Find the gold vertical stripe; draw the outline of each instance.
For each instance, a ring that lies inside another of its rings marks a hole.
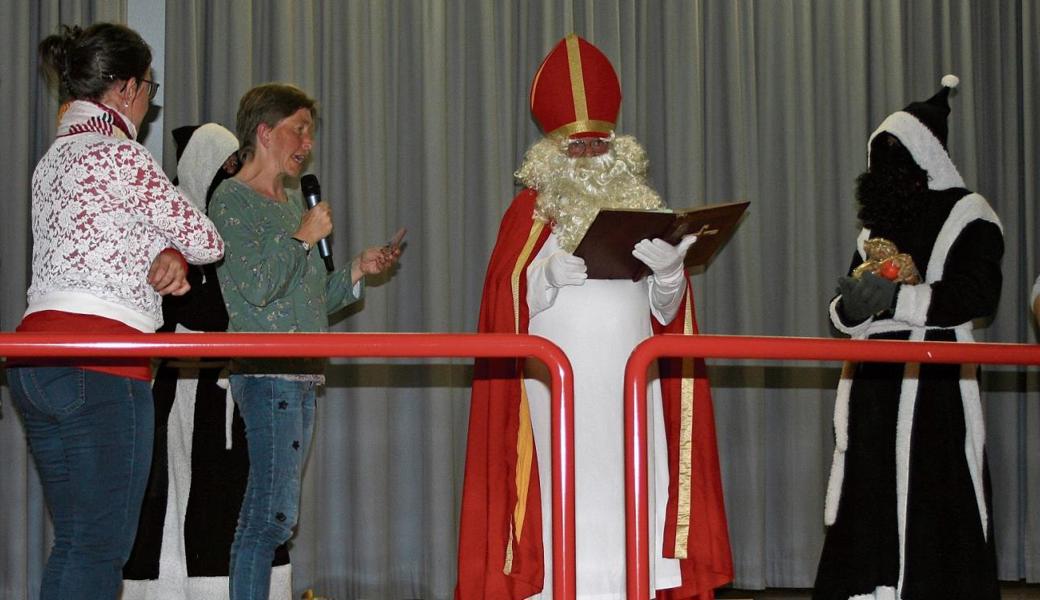
[[[532,467],[534,442],[528,401],[522,377],[520,381],[521,391],[521,399],[519,411],[519,419],[517,454],[517,470],[516,481],[518,502],[514,510],[514,518],[517,540],[521,537],[526,514],[526,504],[530,480],[530,471]]]
[[[520,278],[524,270],[524,266],[529,258],[545,224],[544,222],[533,220],[532,227],[527,240],[514,266],[511,276],[511,286],[514,314],[514,333],[519,333],[519,318],[520,314],[519,305],[521,300],[519,296],[520,290]]]
[[[510,535],[518,541],[523,531],[530,480],[530,473],[533,461],[534,443],[528,400],[522,376],[518,382],[520,389],[520,401],[517,446],[517,463],[515,484],[517,491],[517,503],[514,508],[513,529]],[[514,266],[511,276],[511,290],[513,298],[514,318],[514,332],[519,334],[520,302],[520,278],[524,273],[524,268],[533,250],[546,223],[534,220],[527,240]],[[507,553],[506,573],[511,572],[512,544],[510,544]]]
[[[691,502],[693,442],[694,363],[692,358],[685,358],[682,362],[680,435],[679,444],[678,486],[678,502],[674,556],[681,559],[687,557],[688,540],[691,523]],[[684,335],[693,335],[693,326],[692,299],[687,289],[684,316]]]
[[[575,121],[589,121],[588,110],[580,53],[579,42],[576,34],[569,34],[566,39],[567,53],[571,84],[574,107]]]

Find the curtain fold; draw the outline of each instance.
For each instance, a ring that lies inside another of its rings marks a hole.
[[[950,154],[970,187],[987,197],[1003,221],[1007,246],[1001,307],[979,340],[1036,343],[1027,297],[1040,267],[1038,176],[1040,172],[1040,3],[1029,0],[644,1],[541,0],[511,3],[464,0],[379,1],[357,0],[236,1],[166,0],[165,128],[216,120],[232,129],[239,97],[254,84],[291,81],[319,100],[320,124],[312,169],[335,213],[334,258],[342,266],[363,247],[384,242],[401,225],[409,228],[405,253],[394,277],[371,286],[362,309],[336,316],[338,331],[474,331],[485,267],[502,215],[516,191],[512,173],[539,132],[528,111],[529,83],[544,54],[571,30],[603,48],[618,70],[624,95],[618,132],[635,135],[648,149],[652,183],[673,208],[742,199],[751,200],[750,213],[719,257],[693,281],[703,333],[830,337],[826,306],[851,257],[857,231],[852,181],[865,168],[867,137],[886,115],[937,91],[941,75],[955,72],[962,82],[951,101]],[[296,587],[340,598],[450,598],[454,584],[457,525],[465,448],[470,360],[388,361],[375,359],[332,363],[305,478],[301,523],[292,549]],[[831,414],[839,367],[834,363],[758,363],[711,361],[720,449],[738,587],[811,587],[823,538],[823,500],[833,443]],[[1,164],[12,192],[0,242],[0,327],[12,330],[24,309],[30,246],[28,197],[32,167],[51,140],[55,103],[36,74],[35,45],[60,22],[122,19],[124,2],[4,3],[0,27],[15,52],[0,55],[10,137]],[[986,367],[983,382],[1001,579],[1040,581],[1040,378],[1034,368]],[[48,543],[43,505],[21,429],[4,391],[0,472],[0,598],[31,597]],[[173,144],[166,131],[165,168],[173,173]]]

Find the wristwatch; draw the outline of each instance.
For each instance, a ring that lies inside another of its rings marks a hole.
[[[309,253],[311,249],[311,244],[299,238],[293,237],[292,239],[299,243],[304,250],[304,251]]]

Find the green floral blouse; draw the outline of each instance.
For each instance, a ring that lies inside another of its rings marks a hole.
[[[349,265],[328,274],[316,248],[307,251],[291,236],[298,228],[304,212],[304,204],[299,191],[287,189],[288,202],[278,202],[256,192],[234,178],[225,181],[214,191],[208,214],[226,243],[224,258],[217,270],[224,301],[229,313],[229,332],[324,332],[328,330],[328,315],[362,298],[364,289],[364,278],[355,285],[351,282]],[[239,359],[232,362],[232,373],[295,375],[322,374],[325,363],[324,359]]]

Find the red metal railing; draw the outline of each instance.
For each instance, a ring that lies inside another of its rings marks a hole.
[[[663,357],[766,359],[777,360],[843,360],[878,362],[965,363],[1040,365],[1040,346],[1021,344],[973,344],[950,342],[929,342],[699,335],[692,336],[660,335],[644,341],[633,352],[626,365],[624,409],[625,429],[627,593],[628,600],[646,600],[651,597],[649,586],[648,487],[646,475],[646,425],[647,414],[646,399],[647,369],[650,362]]]
[[[576,596],[575,561],[573,397],[573,376],[569,360],[557,346],[545,339],[536,336],[505,334],[366,334],[221,334],[215,333],[93,336],[25,333],[0,333],[0,356],[17,357],[373,357],[529,357],[543,361],[550,371],[552,396],[551,403],[553,594],[558,600],[573,600]]]

